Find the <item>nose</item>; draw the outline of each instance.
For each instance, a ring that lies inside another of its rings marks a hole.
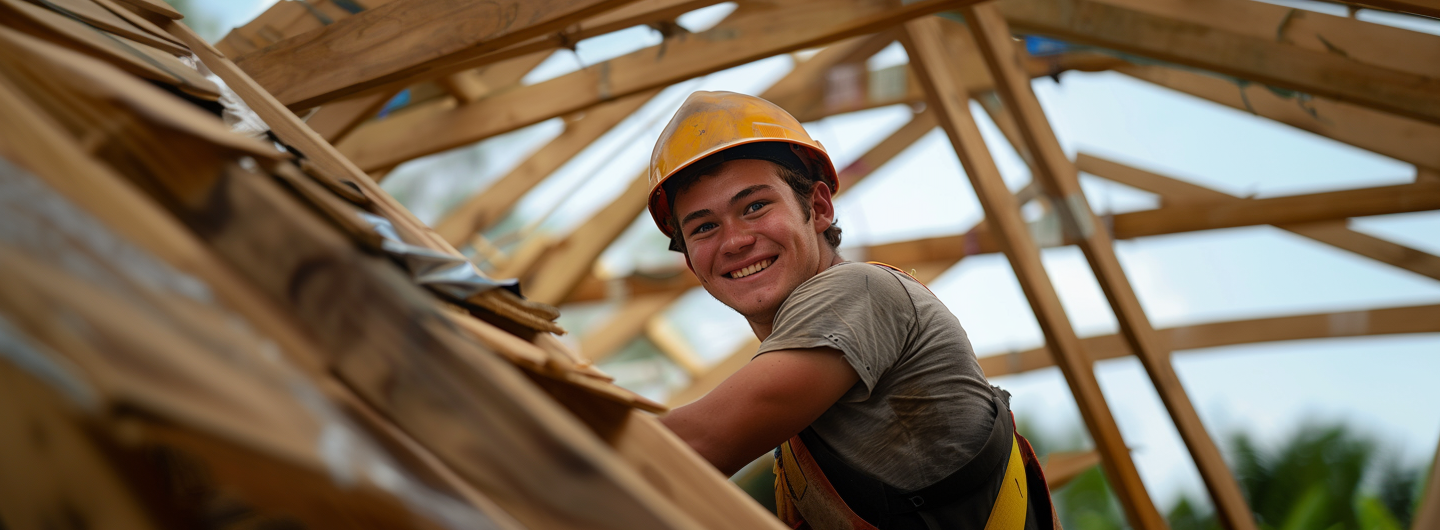
[[[742,253],[750,248],[755,243],[756,238],[752,232],[742,227],[726,227],[720,249],[720,252],[724,255],[730,255]]]

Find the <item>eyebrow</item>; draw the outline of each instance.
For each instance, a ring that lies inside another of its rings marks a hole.
[[[731,198],[729,202],[732,206],[736,203],[757,192],[773,188],[767,184],[758,184],[746,188],[738,192]],[[710,209],[701,209],[693,212],[685,216],[680,223],[682,227],[695,219],[709,215],[713,213]]]

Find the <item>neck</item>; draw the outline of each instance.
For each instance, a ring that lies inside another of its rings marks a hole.
[[[747,317],[747,321],[758,340],[764,341],[773,331],[775,311],[757,318],[751,318]],[[822,242],[821,253],[821,258],[814,273],[816,275],[835,265],[846,262],[838,252],[827,244]]]

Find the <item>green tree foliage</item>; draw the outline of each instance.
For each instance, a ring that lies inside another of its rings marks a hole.
[[[1239,434],[1230,439],[1230,460],[1237,478],[1262,530],[1408,530],[1418,502],[1426,468],[1406,467],[1393,460],[1381,462],[1376,440],[1339,424],[1306,426],[1272,450],[1261,448],[1250,435]],[[1067,530],[1106,530],[1127,528],[1117,502],[1099,469],[1092,469],[1053,493],[1062,523]],[[1219,530],[1223,528],[1206,502],[1183,497],[1167,512],[1173,530]]]

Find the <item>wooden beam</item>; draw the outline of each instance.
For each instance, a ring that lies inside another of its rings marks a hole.
[[[559,304],[591,270],[595,259],[635,220],[639,212],[644,209],[649,191],[648,175],[641,172],[617,198],[563,240],[538,266],[522,279],[528,299],[552,305]]]
[[[325,140],[332,143],[342,138],[364,122],[377,114],[397,93],[389,92],[378,92],[338,101],[325,105],[308,118],[305,123]]]
[[[1228,202],[1223,204],[1187,204],[1112,216],[1112,226],[1117,238],[1130,236],[1218,229],[1263,224],[1287,224],[1440,209],[1440,182],[1418,182],[1409,184],[1291,196]]]
[[[1403,269],[1435,279],[1440,279],[1440,257],[1415,249],[1349,229],[1345,219],[1305,223],[1285,223],[1274,225],[1284,230]],[[1207,188],[1124,165],[1081,152],[1077,157],[1076,164],[1082,171],[1143,190],[1159,194],[1164,204],[1221,204],[1246,200]]]
[[[1432,462],[1428,480],[1422,492],[1422,496],[1412,524],[1412,530],[1422,530],[1435,528],[1440,525],[1440,447],[1437,447],[1437,452]]]
[[[911,120],[859,157],[839,171],[838,176],[840,187],[840,194],[846,193],[864,179],[889,162],[935,128],[938,124],[932,111],[926,110],[912,116]]]
[[[499,91],[518,86],[523,77],[548,58],[554,52],[548,50],[532,53],[515,58],[486,65],[476,69],[463,71],[444,78],[445,84],[453,89],[453,95],[463,104],[468,104]]]
[[[465,336],[436,313],[434,298],[403,277],[393,264],[362,252],[261,174],[223,163],[222,153],[235,153],[165,127],[139,129],[144,120],[183,115],[184,104],[176,101],[171,112],[130,113],[116,123],[132,127],[111,132],[113,141],[140,142],[150,164],[131,175],[216,250],[260,292],[290,309],[332,356],[327,361],[356,391],[423,442],[528,526],[696,527],[694,523],[656,492],[646,479],[617,459],[589,430],[529,383],[523,374]],[[142,131],[169,131],[160,144]],[[69,113],[71,107],[52,104],[46,110]],[[355,296],[365,299],[364,303],[343,301]],[[95,72],[94,65],[72,73]]]
[[[143,501],[142,495],[108,459],[104,447],[96,442],[85,424],[78,421],[76,406],[52,386],[44,383],[35,374],[7,361],[0,361],[0,463],[7,471],[0,475],[0,508],[5,514],[5,525],[14,528],[43,528],[60,526],[65,521],[105,521],[118,527],[146,530],[164,528]],[[23,338],[12,336],[7,328],[7,339],[17,344]]]
[[[1106,218],[1115,239],[1134,239],[1190,231],[1218,229],[1257,225],[1331,221],[1356,216],[1440,209],[1440,199],[1435,199],[1437,180],[1405,185],[1261,199],[1250,199],[1218,205],[1180,205],[1145,211],[1117,214]],[[981,222],[967,233],[876,245],[859,250],[866,258],[902,266],[929,261],[955,261],[965,256],[997,252],[1002,250],[991,228]],[[654,293],[699,286],[687,270],[679,268],[665,271],[652,271],[643,276],[632,276],[624,279],[626,293],[639,294]],[[580,302],[604,298],[605,281],[591,277],[582,283],[567,301]],[[1363,201],[1370,203],[1349,205],[1349,201]],[[1417,196],[1419,204],[1406,196]]]
[[[1136,352],[1191,454],[1215,505],[1220,519],[1231,530],[1255,530],[1257,525],[1238,484],[1191,402],[1170,360],[1169,351],[1156,341],[1155,332],[1118,260],[1110,234],[1101,227],[1100,220],[1091,210],[1080,186],[1077,170],[1063,151],[1030,84],[1030,77],[1022,72],[1016,63],[1017,57],[1009,27],[993,3],[968,7],[963,11],[995,80],[996,92],[1014,116],[1016,124],[1033,161],[1034,177],[1046,191],[1065,231],[1075,237],[1113,310],[1126,342]],[[1132,523],[1138,514],[1132,510]]]
[[[646,336],[662,354],[692,377],[697,377],[707,371],[703,361],[684,338],[674,324],[662,316],[655,316],[647,321],[645,327]]]
[[[385,153],[390,161],[367,164],[378,167],[450,149],[558,116],[569,114],[608,100],[664,86],[781,53],[818,46],[850,37],[870,33],[904,20],[952,8],[975,0],[923,0],[896,7],[882,0],[797,0],[780,4],[744,3],[722,23],[700,34],[671,36],[659,45],[596,64],[579,71],[444,112],[392,117],[387,128],[362,127],[339,145],[345,154]]]
[[[1288,316],[1259,319],[1198,324],[1158,330],[1157,341],[1172,351],[1180,351],[1269,342],[1330,338],[1440,332],[1440,304]],[[1054,356],[1043,346],[1026,350],[980,357],[980,364],[987,377],[1013,375],[1054,366]],[[1091,362],[1126,357],[1134,354],[1120,335],[1105,335],[1085,338],[1082,342]]]
[[[432,2],[424,0],[400,0],[372,9],[238,57],[235,62],[278,100],[294,108],[306,108],[390,82],[406,79],[556,31],[603,12],[626,4],[635,0],[501,0],[494,2]]]
[[[80,19],[47,9],[22,0],[0,0],[0,22],[12,30],[19,31],[102,60],[141,77],[173,86],[191,95],[213,101],[218,98],[218,87],[168,52],[122,36],[100,31]]]
[[[36,2],[54,11],[102,31],[111,33],[164,51],[176,56],[186,56],[189,52],[187,48],[170,37],[162,32],[158,35],[140,27],[129,19],[109,10],[92,0],[47,0],[43,2]],[[144,18],[134,17],[144,23]],[[154,27],[152,23],[147,27]]]
[[[1440,126],[1322,97],[1307,97],[1302,94],[1282,96],[1261,85],[1236,83],[1216,76],[1153,65],[1125,65],[1115,68],[1119,72],[1167,88],[1267,118],[1315,134],[1432,170],[1440,170],[1440,151],[1432,148],[1440,144]]]
[[[833,76],[819,72],[801,79],[787,90],[777,90],[775,99],[770,100],[784,108],[802,122],[814,121],[831,115],[902,103],[918,103],[925,99],[908,65],[898,65],[875,71],[866,70],[862,59],[855,63],[840,62],[826,67],[849,67],[850,71]],[[944,25],[946,43],[956,68],[965,74],[972,98],[980,99],[993,88],[993,83],[966,26],[946,19]],[[1035,77],[1054,76],[1069,70],[1100,71],[1127,63],[1122,59],[1093,52],[1067,52],[1045,57],[1023,57],[1024,69]],[[876,38],[894,39],[894,34],[877,34]],[[848,94],[852,97],[833,97],[836,93]]]
[[[906,23],[903,39],[913,67],[926,90],[929,101],[958,156],[986,214],[986,223],[995,231],[1038,320],[1047,343],[1052,345],[1090,433],[1102,455],[1106,475],[1117,494],[1132,526],[1147,530],[1165,528],[1165,523],[1149,498],[1075,333],[1041,262],[1039,250],[1020,215],[1019,206],[1007,188],[985,145],[968,107],[969,98],[963,82],[949,66],[939,21],[922,19]]]
[[[257,84],[241,69],[183,24],[171,21],[164,28],[188,45],[204,63],[247,103],[283,142],[300,152],[320,170],[355,183],[372,204],[374,211],[391,221],[399,235],[408,243],[453,256],[463,257],[453,246],[433,232],[407,209],[381,188],[377,182],[343,156],[335,148],[302,122],[297,116]],[[545,315],[531,309],[505,289],[493,289],[467,301],[496,313],[511,315],[516,323],[534,329],[547,329],[553,326]]]
[[[1374,108],[1434,123],[1440,123],[1440,76],[1433,69],[1440,68],[1440,60],[1430,57],[1440,49],[1440,38],[1328,15],[1239,0],[1216,0],[1200,4],[1175,0],[1142,4],[1133,0],[1007,0],[998,5],[1015,31],[1045,35],[1076,43],[1113,49]],[[1313,34],[1291,37],[1285,31],[1290,23],[1316,28]],[[1427,51],[1421,61],[1412,61],[1406,51],[1411,44]],[[1349,48],[1326,48],[1343,38]],[[1276,27],[1282,29],[1281,42],[1276,42]],[[1368,40],[1381,39],[1378,45],[1367,45]]]
[[[593,330],[582,336],[580,340],[579,352],[595,363],[602,362],[627,344],[642,332],[651,318],[661,313],[686,291],[677,289],[673,291],[635,297],[625,301],[622,306],[615,310],[601,323],[593,326]]]
[[[1063,487],[1079,475],[1100,464],[1101,460],[1098,451],[1080,451],[1078,452],[1057,452],[1046,455],[1043,471],[1047,484],[1051,491]]]
[[[436,233],[454,245],[460,245],[472,235],[487,230],[501,220],[525,194],[607,132],[650,100],[659,90],[652,90],[615,100],[567,117],[564,131],[488,187],[475,194],[445,215],[435,226]],[[391,160],[379,160],[375,156],[357,152],[357,164],[386,164]]]

